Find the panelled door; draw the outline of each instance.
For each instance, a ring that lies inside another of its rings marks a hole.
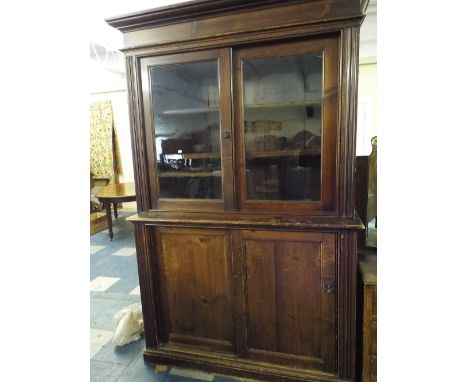
[[[234,268],[236,297],[236,307],[239,311],[237,316],[238,350],[241,356],[260,361],[309,368],[314,368],[330,372],[336,372],[336,340],[337,332],[335,318],[336,314],[335,273],[335,235],[331,233],[313,233],[258,231],[239,231],[233,233]]]
[[[226,351],[233,352],[235,348],[233,317],[232,279],[230,237],[228,231],[216,229],[199,229],[165,228],[159,227],[156,234],[159,241],[157,278],[159,282],[157,293],[162,304],[159,314],[161,320],[159,337],[162,343],[194,346],[217,351]]]

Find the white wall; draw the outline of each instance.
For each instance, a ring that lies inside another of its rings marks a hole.
[[[374,58],[365,59],[361,59],[359,68],[358,91],[358,112],[357,125],[356,148],[356,155],[369,155],[372,149],[370,141],[372,137],[377,136],[377,64],[375,56]]]
[[[377,135],[377,0],[370,0],[368,6],[365,18],[360,30],[359,67],[358,102],[357,130],[356,145],[356,155],[369,155],[372,149],[370,142],[371,138]]]

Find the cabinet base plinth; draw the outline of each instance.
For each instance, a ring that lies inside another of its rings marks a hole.
[[[200,370],[212,373],[240,377],[256,379],[262,381],[281,382],[279,381],[290,382],[308,381],[311,382],[343,382],[352,381],[349,379],[342,379],[335,375],[321,372],[294,368],[289,368],[271,364],[255,362],[247,359],[243,359],[226,353],[190,352],[185,352],[181,350],[157,349],[145,349],[143,356],[146,363],[154,363]]]

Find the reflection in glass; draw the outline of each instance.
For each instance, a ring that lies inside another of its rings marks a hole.
[[[262,200],[320,200],[322,116],[322,53],[246,60],[242,61],[244,88],[244,129],[245,139],[247,199]]]
[[[203,62],[160,66],[151,67],[151,84],[152,88],[158,172],[159,198],[210,199],[218,199],[222,198],[221,183],[221,168],[220,155],[218,66],[216,60]]]

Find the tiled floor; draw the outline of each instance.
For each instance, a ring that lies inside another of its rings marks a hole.
[[[114,314],[123,308],[135,303],[140,303],[140,296],[133,230],[132,224],[124,220],[133,213],[119,213],[119,217],[114,223],[114,239],[110,242],[107,230],[91,236],[90,256],[90,294],[91,364],[91,382],[188,382],[203,381],[230,382],[239,380],[214,375],[198,371],[172,367],[165,373],[155,373],[155,365],[144,364],[142,354],[144,347],[144,339],[140,340],[122,347],[115,347],[111,340],[113,335],[113,326],[112,321]]]

